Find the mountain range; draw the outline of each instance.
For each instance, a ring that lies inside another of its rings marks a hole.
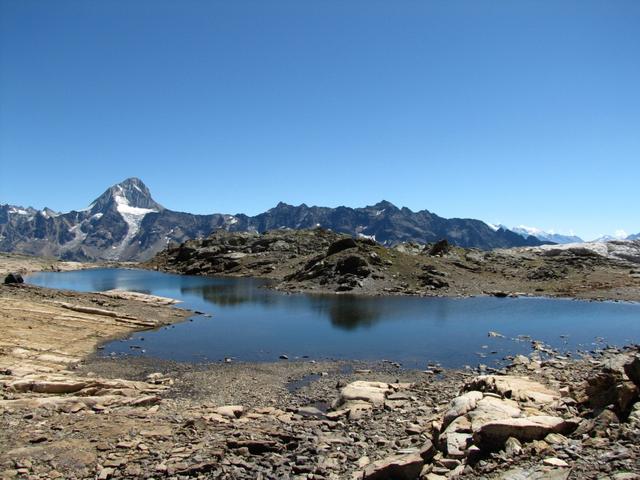
[[[560,244],[577,243],[581,243],[585,241],[581,238],[574,235],[566,235],[553,232],[554,231],[548,232],[538,228],[521,225],[519,226],[510,228],[510,230],[521,235],[526,238],[532,236],[544,242],[548,242]]]
[[[109,188],[85,209],[59,213],[47,208],[40,210],[9,205],[0,205],[0,251],[57,257],[69,260],[147,260],[170,244],[206,236],[218,229],[233,231],[264,231],[281,228],[300,229],[321,227],[356,236],[368,237],[387,245],[410,241],[422,243],[435,242],[444,239],[458,246],[486,249],[541,245],[549,241],[509,230],[503,227],[493,228],[480,220],[456,218],[447,219],[425,210],[414,212],[405,207],[399,208],[387,201],[361,208],[339,207],[335,208],[279,203],[276,207],[255,216],[220,214],[199,215],[170,210],[155,201],[146,185],[139,178],[130,178]]]

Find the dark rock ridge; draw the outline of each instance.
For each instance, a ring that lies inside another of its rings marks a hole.
[[[533,237],[524,237],[506,229],[494,230],[480,220],[455,218],[446,219],[426,210],[414,212],[406,208],[399,208],[386,200],[365,208],[293,206],[281,202],[274,208],[255,216],[218,214],[198,215],[169,210],[154,201],[148,188],[140,179],[130,178],[109,188],[85,209],[66,213],[59,213],[49,209],[38,210],[0,204],[0,251],[52,256],[72,260],[102,259],[113,260],[147,260],[170,244],[206,236],[217,230],[260,232],[275,229],[304,229],[321,227],[356,237],[369,237],[384,245],[393,245],[408,241],[428,243],[445,239],[453,245],[486,249],[541,245],[541,241]]]
[[[550,250],[539,247],[487,251],[457,247],[444,240],[430,244],[402,243],[390,248],[367,238],[357,238],[320,228],[299,230],[279,229],[262,233],[217,231],[205,238],[190,240],[180,245],[172,245],[141,266],[152,269],[191,275],[255,277],[269,279],[271,287],[282,291],[326,293],[347,292],[367,295],[390,294],[406,294],[426,296],[447,296],[488,294],[500,297],[522,294],[599,298],[637,299],[640,283],[635,264],[630,259],[603,255],[585,248],[575,248]]]

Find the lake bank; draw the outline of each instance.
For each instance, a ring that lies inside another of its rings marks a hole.
[[[300,360],[258,363],[226,362],[191,364],[150,358],[85,356],[71,366],[57,367],[50,357],[37,376],[15,382],[8,368],[2,371],[3,397],[0,401],[0,475],[4,478],[205,478],[388,479],[397,477],[430,479],[457,478],[621,479],[630,474],[640,474],[640,421],[637,389],[619,367],[638,351],[598,347],[593,354],[569,358],[530,341],[522,343],[529,349],[496,372],[503,378],[530,379],[538,384],[526,383],[538,400],[514,399],[512,391],[478,384],[478,371],[427,365],[421,370],[402,369],[392,363]],[[52,328],[65,323],[69,315],[82,317],[87,313],[59,306],[51,301],[115,311],[119,318],[144,317],[141,308],[179,313],[169,306],[157,307],[100,295],[30,287],[3,287],[2,301],[21,302],[38,297],[38,306],[26,308],[19,303],[1,312],[24,311],[24,318],[2,328],[13,332],[24,342],[37,341],[40,324],[22,323],[34,315]],[[456,418],[455,429],[447,431],[445,417],[461,393],[468,391],[516,417],[515,441],[491,448],[473,437],[489,427],[473,425],[472,418],[484,411],[476,407]],[[76,343],[97,345],[95,338],[82,343],[88,322],[75,323],[73,340],[42,347],[40,354],[58,354]],[[525,420],[542,415],[555,418],[552,430],[538,430]],[[43,339],[54,343],[65,337],[53,332]],[[550,401],[537,396],[541,389],[550,396]],[[226,303],[233,303],[235,296],[225,295]],[[530,438],[529,429],[542,432]],[[486,340],[506,340],[484,335]],[[589,389],[589,379],[598,379]]]
[[[407,243],[387,247],[365,238],[354,238],[320,229],[308,230],[272,230],[262,234],[217,232],[207,238],[188,241],[178,246],[169,247],[141,266],[149,269],[189,275],[245,277],[270,279],[272,288],[286,292],[327,294],[344,293],[359,295],[409,295],[427,297],[463,297],[487,295],[507,296],[520,295],[605,300],[621,300],[640,301],[640,242],[628,242],[629,253],[614,243],[604,245],[599,252],[585,248],[518,248],[487,251],[456,247],[445,242],[426,245]]]
[[[144,358],[89,358],[74,372],[80,379],[125,382],[157,389],[145,402],[126,404],[74,404],[70,409],[63,406],[2,408],[0,436],[0,471],[3,478],[194,478],[252,479],[259,478],[334,479],[355,478],[367,480],[401,478],[440,480],[447,478],[506,480],[516,478],[561,479],[628,479],[631,473],[640,474],[640,419],[637,389],[623,373],[613,373],[610,366],[639,352],[609,349],[595,355],[571,360],[555,356],[542,361],[538,351],[516,359],[499,378],[525,387],[515,396],[514,386],[498,387],[478,386],[477,372],[433,368],[427,371],[403,370],[386,363],[287,361],[257,364],[241,363],[195,365]],[[544,414],[556,423],[530,438],[530,426],[514,429],[507,445],[475,447],[473,428],[481,432],[495,415],[506,425],[518,425]],[[483,400],[464,417],[452,422],[448,412],[461,401],[464,391]],[[620,395],[607,391],[607,385],[627,386]],[[491,415],[475,427],[475,421],[488,413],[483,402],[491,404]],[[613,404],[609,407],[591,401],[597,397]],[[465,439],[457,451],[454,446],[456,439]],[[589,379],[599,379],[588,391]]]

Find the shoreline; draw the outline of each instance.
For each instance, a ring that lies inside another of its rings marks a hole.
[[[37,287],[2,285],[0,318],[7,333],[0,348],[0,477],[5,478],[64,479],[159,478],[234,478],[367,479],[414,478],[423,480],[540,478],[569,479],[624,479],[617,474],[640,473],[640,404],[637,389],[616,365],[640,356],[638,347],[604,348],[570,357],[536,348],[532,342],[530,355],[517,355],[500,369],[471,370],[447,368],[425,360],[425,370],[406,368],[392,362],[347,360],[327,361],[307,359],[266,362],[223,362],[189,363],[133,356],[118,357],[100,356],[96,347],[113,335],[118,339],[141,329],[137,322],[154,318],[156,328],[184,320],[194,313],[169,306],[110,297],[97,293],[84,293]],[[476,427],[473,410],[453,422],[460,430],[446,429],[447,413],[469,393],[506,411],[519,413],[516,420],[498,419],[513,430],[515,450],[482,442],[483,423]],[[553,418],[560,432],[532,438],[517,426],[541,415]],[[625,387],[604,397],[613,407],[593,403],[612,380]],[[507,391],[486,383],[490,377],[511,383]],[[512,396],[515,387],[523,389],[533,399],[523,400]],[[623,449],[627,453],[614,461],[600,462],[601,455],[615,455]],[[7,346],[7,338],[16,338],[14,353]],[[549,392],[551,402],[538,392]],[[606,379],[589,385],[591,379]]]
[[[278,288],[278,286],[263,285],[258,288],[264,288],[285,295],[294,295],[299,294],[325,296],[350,296],[358,298],[398,297],[429,298],[447,298],[456,299],[492,297],[499,298],[529,298],[552,299],[561,299],[583,301],[626,303],[640,304],[640,289],[632,294],[621,298],[615,298],[611,296],[602,296],[588,295],[584,296],[550,292],[544,295],[539,292],[529,292],[507,291],[471,293],[439,293],[433,294],[409,292],[363,292],[359,291],[341,292],[330,290],[313,290],[305,288],[291,289]],[[123,268],[135,270],[142,270],[181,276],[191,276],[203,278],[240,279],[247,279],[264,280],[268,282],[277,282],[278,278],[251,275],[225,274],[221,273],[212,275],[206,274],[187,274],[172,270],[157,270],[142,263],[136,266],[121,267],[115,266],[105,268]]]
[[[631,291],[606,291],[592,290],[580,292],[549,292],[524,291],[520,288],[505,290],[466,292],[456,290],[440,292],[436,291],[415,292],[411,291],[366,291],[354,290],[346,292],[339,292],[329,289],[308,288],[303,285],[293,286],[287,285],[283,288],[277,283],[282,280],[276,276],[263,275],[258,272],[252,272],[248,274],[239,274],[219,272],[213,275],[206,274],[192,275],[207,278],[240,278],[262,280],[268,283],[260,287],[284,294],[333,295],[348,295],[365,298],[386,297],[449,298],[501,297],[518,298],[516,297],[535,298],[564,299],[606,302],[627,302],[640,303],[640,285],[629,285],[625,287]],[[50,258],[0,252],[0,276],[3,277],[10,272],[16,272],[26,276],[34,273],[51,271],[58,272],[106,268],[107,269],[119,268],[131,270],[143,270],[182,275],[186,275],[173,269],[155,267],[146,262],[68,262]]]
[[[271,288],[277,291],[303,293],[439,297],[496,296],[525,295],[596,300],[623,300],[640,301],[640,276],[637,263],[578,249],[569,249],[551,252],[518,249],[483,251],[444,244],[428,249],[418,245],[404,244],[391,248],[369,241],[321,230],[273,230],[260,234],[217,232],[205,239],[191,240],[163,251],[138,266],[151,270],[203,276],[247,277],[269,279]]]

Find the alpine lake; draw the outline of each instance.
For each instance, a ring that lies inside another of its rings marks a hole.
[[[100,351],[100,355],[121,356],[146,356],[186,362],[222,361],[226,358],[243,362],[277,361],[283,355],[290,359],[388,361],[397,362],[406,368],[426,368],[428,363],[438,363],[445,367],[458,368],[477,365],[499,366],[507,355],[530,354],[533,339],[566,353],[590,351],[610,345],[622,345],[640,342],[640,304],[628,302],[600,302],[528,297],[510,298],[481,297],[465,298],[427,298],[404,296],[378,296],[287,294],[269,289],[267,281],[258,279],[185,276],[137,269],[91,269],[70,272],[39,272],[26,277],[28,283],[44,287],[82,291],[126,290],[174,298],[182,302],[179,306],[200,312],[184,322],[152,331],[138,332],[125,339],[108,342]]]

